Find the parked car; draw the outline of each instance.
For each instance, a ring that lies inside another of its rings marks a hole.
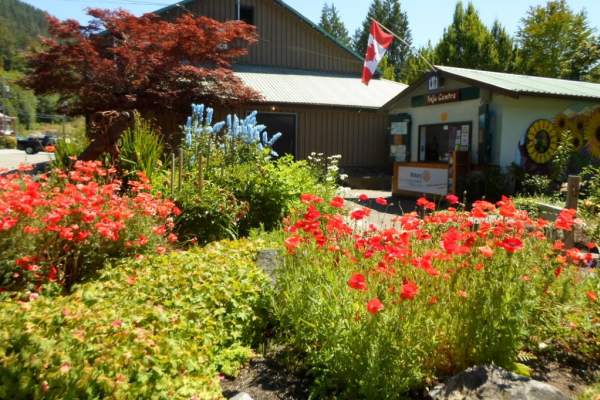
[[[32,136],[25,138],[17,138],[17,149],[25,151],[28,154],[34,154],[43,150],[47,146],[51,146],[55,145],[57,140],[55,136],[51,135],[46,135],[39,137]]]

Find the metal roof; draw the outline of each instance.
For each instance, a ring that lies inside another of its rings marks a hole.
[[[566,97],[588,99],[600,99],[600,84],[587,82],[557,79],[541,77],[495,72],[461,68],[442,66],[434,66],[437,70],[441,71],[450,77],[461,78],[476,82],[518,95],[525,95],[555,97]]]
[[[264,102],[345,107],[359,108],[378,109],[406,89],[408,85],[383,79],[371,79],[369,86],[364,85],[359,76],[310,71],[241,65],[234,65],[234,72],[248,86],[259,92],[264,98]]]

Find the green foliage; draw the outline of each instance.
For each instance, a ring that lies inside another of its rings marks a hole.
[[[514,193],[515,185],[515,177],[512,171],[495,166],[486,166],[483,170],[471,172],[466,179],[465,185],[467,192],[468,198],[472,201],[483,198],[487,199],[490,201],[496,201],[500,199],[502,195],[509,195]]]
[[[17,145],[17,140],[15,136],[8,136],[0,135],[0,149],[15,149]]]
[[[135,176],[136,173],[142,172],[153,182],[157,174],[160,173],[161,161],[163,154],[163,145],[162,140],[154,125],[149,121],[142,118],[139,113],[135,112],[134,116],[133,125],[122,134],[119,143],[119,165],[122,171],[129,176]]]
[[[3,113],[18,117],[19,123],[24,125],[26,129],[32,128],[37,119],[37,108],[38,100],[32,91],[24,89],[14,82],[22,76],[17,72],[9,72],[3,71],[0,67],[0,111],[4,109]]]
[[[521,190],[519,191],[523,194],[532,196],[543,195],[548,195],[552,190],[552,181],[549,177],[545,175],[529,174],[525,174],[523,178],[520,182]]]
[[[522,24],[518,33],[521,54],[520,61],[520,70],[524,73],[541,76],[569,79],[582,79],[600,64],[600,44],[589,23],[586,13],[582,11],[577,13],[570,8],[565,0],[552,0],[543,5],[530,7],[526,17],[522,19]]]
[[[354,35],[353,42],[354,48],[357,53],[362,55],[366,53],[366,48],[372,22],[371,18],[378,21],[403,39],[406,44],[395,38],[388,52],[388,61],[395,69],[395,76],[400,76],[405,63],[410,53],[410,45],[412,41],[407,14],[402,8],[399,0],[373,0],[370,7],[367,15],[361,27],[357,29]]]
[[[105,269],[98,280],[81,285],[69,296],[42,296],[28,304],[5,299],[0,305],[0,399],[94,399],[104,398],[125,399],[222,399],[218,372],[234,375],[253,353],[250,348],[261,329],[268,290],[267,279],[253,262],[257,245],[246,241],[217,243],[203,249],[146,258],[140,261],[124,261]]]
[[[38,42],[38,36],[47,33],[48,25],[46,19],[46,14],[42,11],[34,7],[19,0],[3,0],[0,3],[0,69],[13,70],[20,70],[24,65],[21,51]]]
[[[326,1],[323,6],[321,17],[320,21],[319,26],[343,44],[349,48],[351,44],[351,40],[348,31],[345,26],[339,15],[338,11],[333,3],[330,6]]]
[[[238,234],[238,221],[246,215],[248,206],[246,203],[240,202],[230,190],[218,186],[209,181],[205,182],[202,191],[199,190],[196,182],[186,181],[181,189],[175,192],[174,199],[183,212],[175,221],[175,229],[180,239],[184,241],[197,241],[202,244],[225,238],[236,238]]]
[[[539,341],[555,337],[557,348],[598,360],[598,304],[585,294],[589,291],[598,293],[600,282],[596,273],[586,279],[581,277],[579,266],[560,263],[550,243],[540,238],[540,234],[513,227],[521,224],[533,228],[534,222],[525,216],[517,216],[510,201],[504,201],[500,214],[510,214],[519,221],[507,225],[498,212],[490,212],[486,228],[472,228],[472,213],[441,212],[422,222],[408,215],[393,229],[365,231],[358,228],[344,234],[347,229],[332,216],[310,212],[299,218],[285,243],[289,251],[284,264],[277,272],[277,299],[274,312],[280,322],[280,337],[294,348],[316,378],[314,398],[326,398],[331,391],[338,398],[390,399],[401,398],[411,389],[419,389],[432,381],[453,374],[470,366],[493,362],[506,368],[514,368],[519,350],[525,345],[537,348]],[[574,322],[582,326],[575,337],[569,337],[568,322],[559,318],[575,315]],[[508,239],[523,245],[520,250],[510,252],[497,245]],[[457,253],[449,242],[461,237],[460,242],[465,248]],[[374,310],[368,306],[374,300],[380,300],[383,308]],[[361,274],[363,285],[352,285],[355,274]],[[416,288],[406,291],[405,285],[410,284]],[[495,207],[487,202],[486,209]],[[554,334],[555,328],[564,332]]]
[[[325,170],[317,168],[304,161],[294,161],[291,155],[272,160],[272,153],[267,140],[260,134],[266,128],[255,123],[255,114],[241,121],[236,117],[228,116],[228,126],[223,122],[210,126],[212,122],[212,109],[208,109],[204,120],[204,106],[194,106],[194,115],[184,127],[185,134],[183,173],[181,177],[182,188],[175,190],[174,198],[184,213],[176,220],[176,228],[180,236],[186,240],[196,239],[202,243],[220,239],[246,235],[253,229],[259,228],[270,230],[279,227],[283,218],[297,205],[301,193],[309,192],[324,196],[331,196],[336,189],[338,174],[337,159]]]
[[[481,20],[477,11],[471,2],[465,8],[460,0],[456,7],[451,25],[445,30],[442,38],[435,48],[437,62],[443,65],[489,70],[508,71],[512,57],[508,59],[500,59],[500,52],[507,53],[507,47],[512,47],[510,38],[497,20],[491,32]]]
[[[429,41],[427,45],[415,51],[411,51],[410,55],[408,56],[406,64],[401,73],[400,77],[401,81],[409,85],[413,83],[431,69],[431,66],[438,63],[435,50]]]
[[[271,230],[279,226],[283,218],[299,203],[298,199],[302,193],[316,193],[327,196],[327,189],[333,186],[319,183],[318,177],[305,161],[295,162],[291,156],[286,156],[273,162],[266,162],[261,164],[249,163],[228,166],[225,170],[223,175],[214,177],[216,184],[232,192],[236,199],[247,204],[248,212],[239,220],[238,227],[239,234],[246,235],[253,228],[261,227],[267,230]]]

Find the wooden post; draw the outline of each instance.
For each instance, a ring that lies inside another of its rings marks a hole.
[[[172,153],[171,156],[171,170],[170,185],[171,195],[175,194],[174,193],[174,185],[176,170],[176,166],[175,153]]]
[[[178,150],[179,161],[179,165],[178,184],[178,191],[181,191],[182,185],[183,174],[184,158],[184,152],[182,147],[181,146]]]
[[[567,197],[566,204],[566,208],[569,209],[577,210],[578,206],[578,200],[580,191],[581,181],[581,176],[569,176],[568,179]],[[568,248],[573,248],[575,244],[575,225],[572,230],[568,232],[565,232],[565,246]]]

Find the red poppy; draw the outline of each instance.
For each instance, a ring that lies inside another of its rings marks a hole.
[[[499,243],[499,246],[504,248],[507,252],[512,254],[516,252],[521,249],[522,249],[523,245],[523,243],[519,238],[513,237],[508,237],[510,238],[505,238],[503,241]]]
[[[358,198],[361,202],[365,202],[369,200],[369,197],[365,194],[360,194]]]
[[[451,205],[455,205],[459,203],[459,197],[453,194],[449,194],[445,197],[447,202]]]
[[[459,290],[458,292],[457,290],[457,295],[460,297],[465,298],[469,297],[468,296],[467,292],[463,290]]]
[[[376,203],[382,206],[386,206],[388,205],[388,201],[384,198],[380,197],[376,199]]]
[[[565,245],[563,244],[565,243],[560,240],[556,240],[553,245],[553,249],[559,251],[563,250]]]
[[[362,291],[367,291],[365,276],[359,273],[354,273],[350,278],[347,283],[351,288]]]
[[[596,248],[597,247],[596,243],[592,242],[588,242],[586,245],[586,247],[590,250],[592,250]]]
[[[402,299],[407,300],[411,300],[415,298],[419,291],[419,287],[416,283],[411,281],[408,281],[404,283],[402,287],[401,294]]]
[[[474,268],[478,271],[480,271],[484,269],[484,265],[483,263],[479,263],[474,266]]]
[[[554,274],[556,278],[560,277],[561,273],[562,274],[563,269],[562,267],[558,267],[554,270]]]
[[[370,209],[366,208],[360,208],[362,209],[357,209],[353,211],[352,211],[350,215],[351,219],[358,221],[363,219],[370,215]]]
[[[343,208],[344,204],[344,200],[342,197],[336,196],[338,197],[335,197],[331,200],[330,205],[335,208],[339,208],[339,209]]]
[[[416,202],[417,206],[424,207],[429,203],[429,200],[423,197],[420,198],[416,200],[418,201]]]
[[[590,301],[595,302],[597,302],[598,298],[595,292],[591,290],[587,292],[586,295]]]
[[[380,300],[376,298],[370,300],[367,304],[367,308],[368,312],[374,315],[375,315],[381,311],[384,307]]]
[[[286,238],[284,241],[284,243],[289,254],[294,254],[297,248],[302,241],[302,238],[298,236],[293,236]]]
[[[431,296],[428,302],[431,305],[437,304],[439,300],[437,296]]]

